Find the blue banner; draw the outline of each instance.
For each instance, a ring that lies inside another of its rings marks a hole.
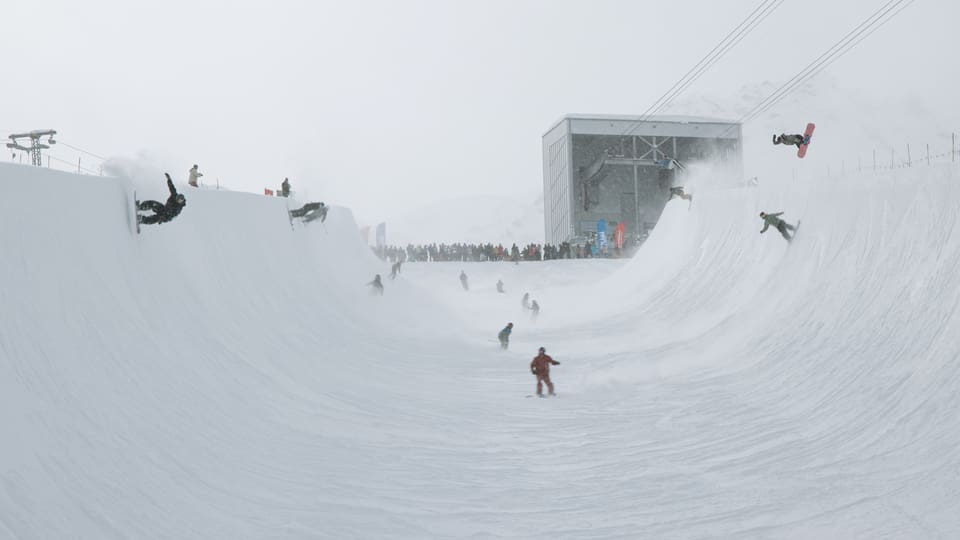
[[[606,225],[606,221],[602,219],[597,222],[597,247],[603,250],[607,247]]]

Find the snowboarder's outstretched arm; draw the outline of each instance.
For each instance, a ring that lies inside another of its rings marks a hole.
[[[770,224],[768,221],[765,221],[764,226],[760,232],[762,235],[769,228]]]
[[[556,361],[551,358],[550,361],[552,365],[560,365],[560,362]]]
[[[777,212],[779,213],[768,214],[769,216],[776,217],[783,215],[784,212]]]
[[[167,181],[168,188],[170,192],[171,196],[175,197],[178,193],[175,187],[169,174],[165,172],[165,174]]]

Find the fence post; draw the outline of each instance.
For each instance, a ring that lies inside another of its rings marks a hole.
[[[873,153],[873,169],[875,173],[877,170],[877,166],[876,151],[874,148]]]
[[[929,167],[930,164],[930,154],[929,145],[927,142],[926,147],[927,163]]]
[[[952,136],[951,149],[951,161],[954,162],[955,160],[955,132],[950,135]]]
[[[910,146],[911,145],[907,144],[907,165],[908,167],[912,167],[912,160],[910,150]]]
[[[80,174],[81,172],[81,159],[82,158],[78,157],[78,165],[77,174]]]
[[[892,147],[891,152],[891,168],[892,170],[895,166],[894,155],[895,155],[895,151]]]

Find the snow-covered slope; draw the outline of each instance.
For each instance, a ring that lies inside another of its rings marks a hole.
[[[0,418],[5,436],[0,449],[0,538],[950,538],[960,535],[956,503],[960,488],[960,360],[958,199],[960,178],[956,170],[932,168],[885,176],[698,192],[692,209],[671,202],[650,239],[631,261],[558,261],[541,263],[407,264],[381,297],[371,297],[363,284],[388,269],[363,246],[349,210],[334,208],[325,225],[289,228],[283,200],[238,193],[187,190],[188,207],[178,220],[131,235],[128,211],[131,180],[90,178],[19,166],[0,166]],[[524,399],[534,389],[528,361],[541,343],[563,364],[553,369],[559,399]],[[786,210],[785,218],[804,222],[789,249],[773,230],[759,237],[759,210]],[[498,352],[494,335],[510,319],[516,326],[510,352]],[[134,178],[141,196],[164,197],[161,178]],[[524,290],[544,306],[538,321],[519,309]],[[471,277],[471,291],[462,291],[456,276],[462,268]],[[495,293],[495,280],[504,279],[508,294]]]

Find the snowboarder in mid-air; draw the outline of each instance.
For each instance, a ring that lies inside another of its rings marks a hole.
[[[504,286],[502,280],[498,280],[497,285],[496,283],[497,292],[500,293],[505,293]]]
[[[792,239],[788,231],[796,230],[794,226],[787,223],[779,217],[784,213],[782,212],[768,214],[764,212],[760,212],[760,216],[764,221],[764,226],[760,233],[764,233],[770,226],[774,226],[789,243]]]
[[[311,202],[306,204],[301,208],[289,211],[291,218],[303,218],[304,222],[308,222],[318,218],[324,223],[327,213],[327,208],[323,202]]]
[[[773,135],[773,144],[776,145],[782,144],[785,145],[796,145],[798,149],[802,146],[804,139],[804,134],[787,134],[785,133],[780,135]]]
[[[512,332],[513,324],[514,323],[510,322],[498,333],[498,339],[500,343],[501,348],[505,350],[508,348],[510,336]]]
[[[137,206],[138,212],[137,217],[138,223],[143,224],[158,224],[165,223],[170,221],[179,215],[186,203],[186,200],[183,194],[178,193],[169,175],[165,173],[167,184],[170,194],[165,204],[159,202],[154,200],[137,201]],[[140,215],[139,211],[152,211],[155,213],[152,215]]]
[[[383,295],[384,292],[384,288],[382,283],[380,274],[376,274],[374,279],[366,285],[372,286],[372,293],[376,294]]]
[[[462,270],[459,277],[462,286],[465,291],[469,290],[467,274]]]
[[[679,186],[675,187],[668,188],[670,189],[670,199],[673,199],[674,197],[678,197],[684,200],[692,201],[692,194],[686,194],[683,186]]]
[[[544,347],[540,347],[538,351],[538,355],[534,358],[530,365],[531,373],[535,375],[537,379],[537,386],[536,388],[538,397],[543,397],[542,388],[544,382],[547,386],[549,395],[554,397],[554,386],[550,378],[549,372],[551,365],[560,365],[560,362],[554,360],[548,355],[546,355]]]

